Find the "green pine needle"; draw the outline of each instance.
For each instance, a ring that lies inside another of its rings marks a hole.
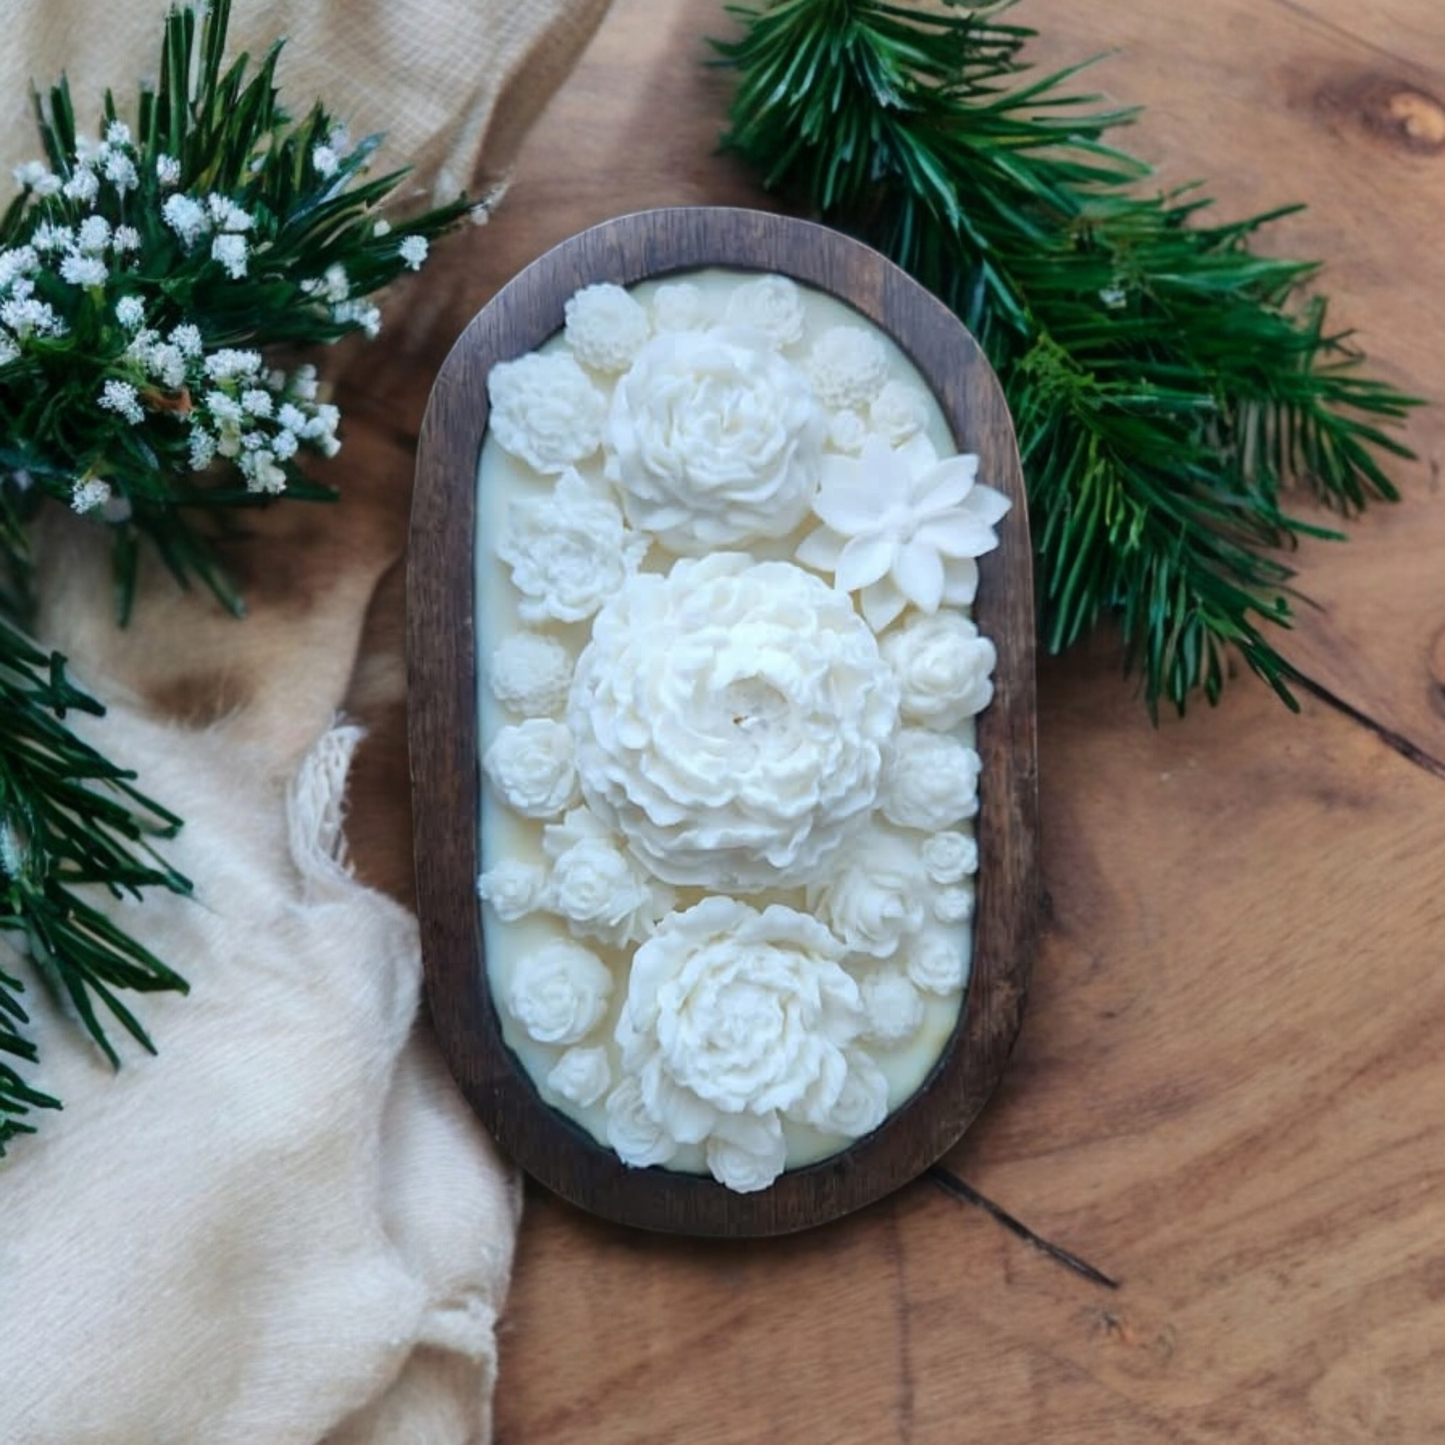
[[[1268,629],[1290,626],[1290,570],[1280,553],[1302,536],[1340,536],[1287,513],[1282,498],[1295,482],[1344,515],[1396,494],[1383,460],[1414,455],[1388,428],[1420,402],[1362,374],[1349,335],[1329,329],[1324,298],[1302,297],[1318,266],[1253,254],[1253,237],[1294,207],[1219,226],[1203,222],[1210,201],[1190,189],[1159,197],[1143,189],[1150,169],[1104,139],[1136,115],[1068,90],[1080,67],[1035,77],[1020,55],[1033,30],[998,21],[1009,0],[925,12],[874,0],[782,0],[763,10],[729,6],[745,33],[714,47],[741,76],[724,144],[809,214],[870,242],[933,291],[973,330],[1000,376],[1017,425],[1037,557],[1040,638],[1055,653],[1074,645],[1107,616],[1117,616],[1152,715],[1162,699],[1182,712],[1195,692],[1218,701],[1233,650],[1293,708],[1291,665],[1276,651]]]

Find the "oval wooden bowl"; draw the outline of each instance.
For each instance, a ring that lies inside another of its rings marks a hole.
[[[1026,505],[1012,423],[996,377],[972,337],[946,307],[872,249],[821,227],[769,214],[724,208],[687,208],[634,214],[590,229],[553,249],[508,284],[468,326],[442,367],[423,422],[412,516],[408,581],[409,727],[421,937],[430,1005],[444,1055],[466,1098],[514,1160],[551,1190],[602,1217],[651,1229],[702,1235],[772,1235],[820,1224],[872,1202],[917,1176],[956,1142],[979,1112],[1000,1078],[1020,1024],[1037,934],[1035,692],[1031,568]],[[476,475],[488,414],[486,382],[492,364],[531,351],[562,327],[564,302],[581,286],[605,280],[623,285],[708,265],[782,273],[848,302],[895,339],[929,381],[961,447],[981,455],[980,477],[1015,502],[999,528],[1001,546],[983,559],[975,618],[999,650],[994,701],[978,721],[978,747],[983,763],[977,832],[980,852],[972,975],[960,1024],[923,1086],[873,1134],[831,1159],[786,1173],[764,1192],[738,1195],[709,1178],[627,1166],[545,1102],[506,1046],[488,989],[476,879],[481,868],[474,578]]]

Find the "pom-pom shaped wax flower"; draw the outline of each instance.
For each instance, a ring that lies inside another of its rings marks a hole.
[[[502,705],[526,717],[550,716],[560,711],[565,702],[572,675],[572,657],[564,647],[554,639],[529,632],[519,632],[507,638],[493,653],[488,670],[489,684],[494,695]]]
[[[495,550],[511,567],[513,583],[523,595],[517,609],[523,620],[535,623],[550,619],[571,623],[590,617],[634,573],[647,547],[647,540],[627,531],[621,513],[613,502],[593,491],[574,469],[561,475],[553,492],[546,496],[511,500],[504,530]]]
[[[568,708],[585,798],[595,813],[625,836],[632,851],[657,878],[741,892],[805,882],[815,877],[876,802],[883,750],[896,730],[897,688],[871,633],[842,594],[787,562],[756,563],[740,553],[677,562],[667,576],[637,573],[595,619],[591,641],[578,662]]]
[[[951,730],[987,706],[993,695],[991,675],[997,659],[993,642],[979,635],[976,625],[953,611],[947,611],[915,617],[881,641],[881,652],[899,680],[903,717],[942,730]]]
[[[546,719],[530,719],[522,724],[501,728],[484,755],[483,768],[507,806],[526,817],[545,818],[561,813],[575,798],[577,782],[572,735],[563,724]]]
[[[613,986],[612,974],[597,956],[584,947],[565,939],[552,940],[533,951],[519,954],[505,992],[506,1009],[535,1041],[548,1044],[574,1044],[591,1032],[604,1017]]]
[[[890,368],[888,351],[874,333],[861,327],[844,325],[830,328],[819,337],[811,349],[807,361],[807,374],[820,401],[827,407],[863,409],[879,394],[887,381]]]
[[[962,819],[976,815],[978,807],[977,785],[981,764],[978,754],[953,737],[927,729],[904,727],[897,732],[887,758],[879,796],[879,807],[886,819],[900,826],[935,832],[945,830]]]
[[[966,930],[930,928],[911,938],[902,958],[908,977],[918,989],[937,995],[948,996],[959,993],[966,987],[970,971],[971,939]]]
[[[818,462],[826,423],[805,378],[755,331],[717,329],[663,333],[649,342],[615,390],[607,425],[607,477],[619,486],[629,521],[676,553],[695,554],[792,530],[806,515],[818,483]]]
[[[652,295],[652,325],[657,332],[694,329],[703,323],[703,295],[696,285],[684,281],[660,285]]]
[[[546,905],[566,919],[574,931],[616,945],[637,942],[650,932],[655,921],[671,909],[674,900],[671,890],[645,875],[631,856],[619,848],[611,832],[583,807],[569,811],[561,824],[550,824],[543,831],[543,850],[553,864]]]
[[[852,953],[883,959],[894,955],[902,938],[923,926],[926,898],[929,892],[916,849],[900,838],[885,831],[870,830],[858,836],[828,868],[825,878],[807,890],[808,910],[831,929]]]
[[[781,1118],[796,1119],[833,1133],[834,1112],[850,1072],[849,1047],[865,1025],[858,985],[840,966],[842,946],[818,921],[777,903],[761,913],[734,899],[711,897],[682,913],[670,914],[634,956],[626,998],[615,1030],[625,1071],[637,1081],[642,1109],[676,1144],[707,1144],[710,1169],[733,1189],[763,1189],[782,1171],[785,1154]],[[619,1149],[626,1163],[642,1163]]]
[[[563,1053],[547,1076],[547,1085],[558,1095],[572,1104],[585,1108],[597,1102],[607,1091],[611,1084],[611,1072],[606,1050],[600,1047],[573,1047]]]
[[[728,324],[760,331],[776,346],[785,347],[798,342],[803,334],[805,315],[798,286],[788,278],[778,275],[767,275],[739,285],[730,293],[724,317]]]
[[[895,380],[888,380],[868,408],[868,422],[871,429],[894,447],[900,445],[924,429],[928,418],[928,401],[915,386]]]
[[[976,840],[958,831],[945,831],[936,834],[925,841],[921,850],[921,859],[927,875],[932,882],[941,885],[953,884],[978,871],[978,850]]]
[[[896,1045],[913,1036],[924,1020],[924,1002],[915,986],[904,973],[897,969],[890,968],[877,971],[864,980],[861,987],[864,1010],[868,1020],[866,1031],[868,1037],[886,1045]]]
[[[479,896],[492,907],[498,918],[504,922],[513,922],[538,908],[542,900],[546,880],[542,868],[515,860],[505,860],[480,875],[477,886]]]
[[[869,435],[868,423],[860,413],[851,409],[844,409],[830,414],[828,439],[831,446],[840,452],[855,453],[860,452]]]
[[[567,301],[564,309],[566,337],[578,359],[585,365],[607,374],[626,370],[648,339],[651,324],[645,309],[621,287],[610,283],[600,283],[582,288]]]
[[[490,403],[489,428],[502,448],[539,472],[560,473],[593,454],[600,444],[606,411],[605,398],[570,355],[530,353],[515,360],[494,365],[487,380]]]
[[[959,606],[972,602],[977,589],[977,558],[999,544],[994,527],[1011,506],[1005,496],[975,482],[978,457],[964,454],[941,461],[923,436],[896,450],[879,437],[869,437],[858,458],[827,454],[822,462],[822,483],[812,508],[825,524],[802,541],[796,555],[802,563],[834,574],[838,588],[859,593],[862,612],[875,631],[882,631],[911,603],[929,615],[944,604]]]

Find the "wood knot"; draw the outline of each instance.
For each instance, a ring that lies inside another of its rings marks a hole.
[[[1374,74],[1327,82],[1316,92],[1317,104],[1327,113],[1347,116],[1369,135],[1397,149],[1414,154],[1431,155],[1445,151],[1445,103],[1419,86],[1391,77]]]

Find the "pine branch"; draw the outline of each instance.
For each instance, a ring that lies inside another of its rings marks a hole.
[[[998,22],[1007,2],[921,11],[875,0],[781,0],[765,10],[730,7],[745,33],[715,49],[741,76],[724,144],[758,169],[765,183],[817,217],[875,245],[932,290],[973,330],[1000,376],[1017,424],[1038,559],[1040,637],[1056,653],[1076,643],[1106,616],[1117,616],[1152,714],[1163,699],[1182,712],[1195,691],[1218,700],[1232,649],[1292,707],[1291,670],[1268,629],[1290,626],[1290,570],[1281,553],[1302,536],[1340,536],[1286,512],[1282,499],[1295,483],[1346,516],[1375,498],[1396,498],[1383,459],[1413,455],[1389,430],[1419,401],[1362,374],[1348,335],[1330,330],[1324,298],[1303,299],[1317,265],[1254,255],[1250,242],[1289,209],[1211,227],[1201,218],[1211,202],[1189,190],[1159,197],[1143,190],[1149,168],[1104,139],[1136,115],[1069,89],[1080,68],[1034,77],[1020,53],[1035,31]]]

